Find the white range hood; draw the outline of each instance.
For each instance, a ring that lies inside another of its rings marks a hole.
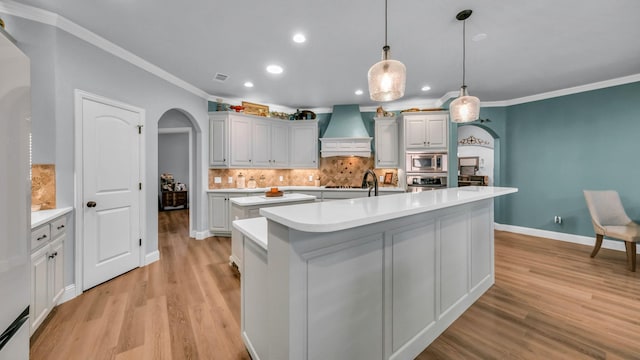
[[[320,138],[321,144],[321,157],[347,156],[371,157],[371,143],[372,137],[370,137],[364,125],[360,112],[359,105],[334,105],[333,112],[329,124],[322,138]]]

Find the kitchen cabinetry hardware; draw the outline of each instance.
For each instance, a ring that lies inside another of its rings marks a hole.
[[[65,225],[61,225],[57,227],[57,231],[58,230],[65,228]]]
[[[37,238],[37,241],[39,241],[47,238],[47,235],[45,234]]]
[[[87,207],[91,208],[96,207],[97,203],[93,201],[90,201],[86,203]]]

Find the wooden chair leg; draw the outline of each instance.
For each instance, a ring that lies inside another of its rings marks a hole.
[[[603,241],[603,235],[599,234],[596,234],[596,240],[593,251],[592,252],[590,256],[592,257],[592,258],[596,256],[600,249]]]
[[[625,242],[626,251],[627,255],[627,260],[628,266],[630,271],[635,272],[636,264],[636,243],[634,242]]]

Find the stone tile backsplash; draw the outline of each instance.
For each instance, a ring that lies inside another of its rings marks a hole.
[[[315,186],[315,180],[319,180],[320,186],[360,186],[363,175],[367,169],[373,168],[374,158],[350,157],[331,157],[320,159],[319,169],[209,169],[209,189],[237,188],[236,178],[241,172],[245,177],[245,186],[251,177],[255,178],[257,187],[286,186]],[[383,176],[387,173],[392,173],[393,184],[380,184],[380,186],[394,187],[398,185],[397,178],[397,169],[373,169],[378,176]],[[215,177],[221,177],[222,183],[214,183]],[[233,177],[233,183],[228,183],[228,177]]]
[[[56,186],[55,165],[51,164],[33,164],[31,169],[32,177],[32,181],[31,204],[37,208],[38,204],[40,206],[40,210],[52,209],[56,209]]]

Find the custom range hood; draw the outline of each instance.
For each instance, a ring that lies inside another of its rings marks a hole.
[[[370,157],[371,153],[371,139],[364,125],[359,106],[357,105],[335,105],[327,128],[322,138],[320,138],[321,144],[321,157],[344,156],[349,156]]]

